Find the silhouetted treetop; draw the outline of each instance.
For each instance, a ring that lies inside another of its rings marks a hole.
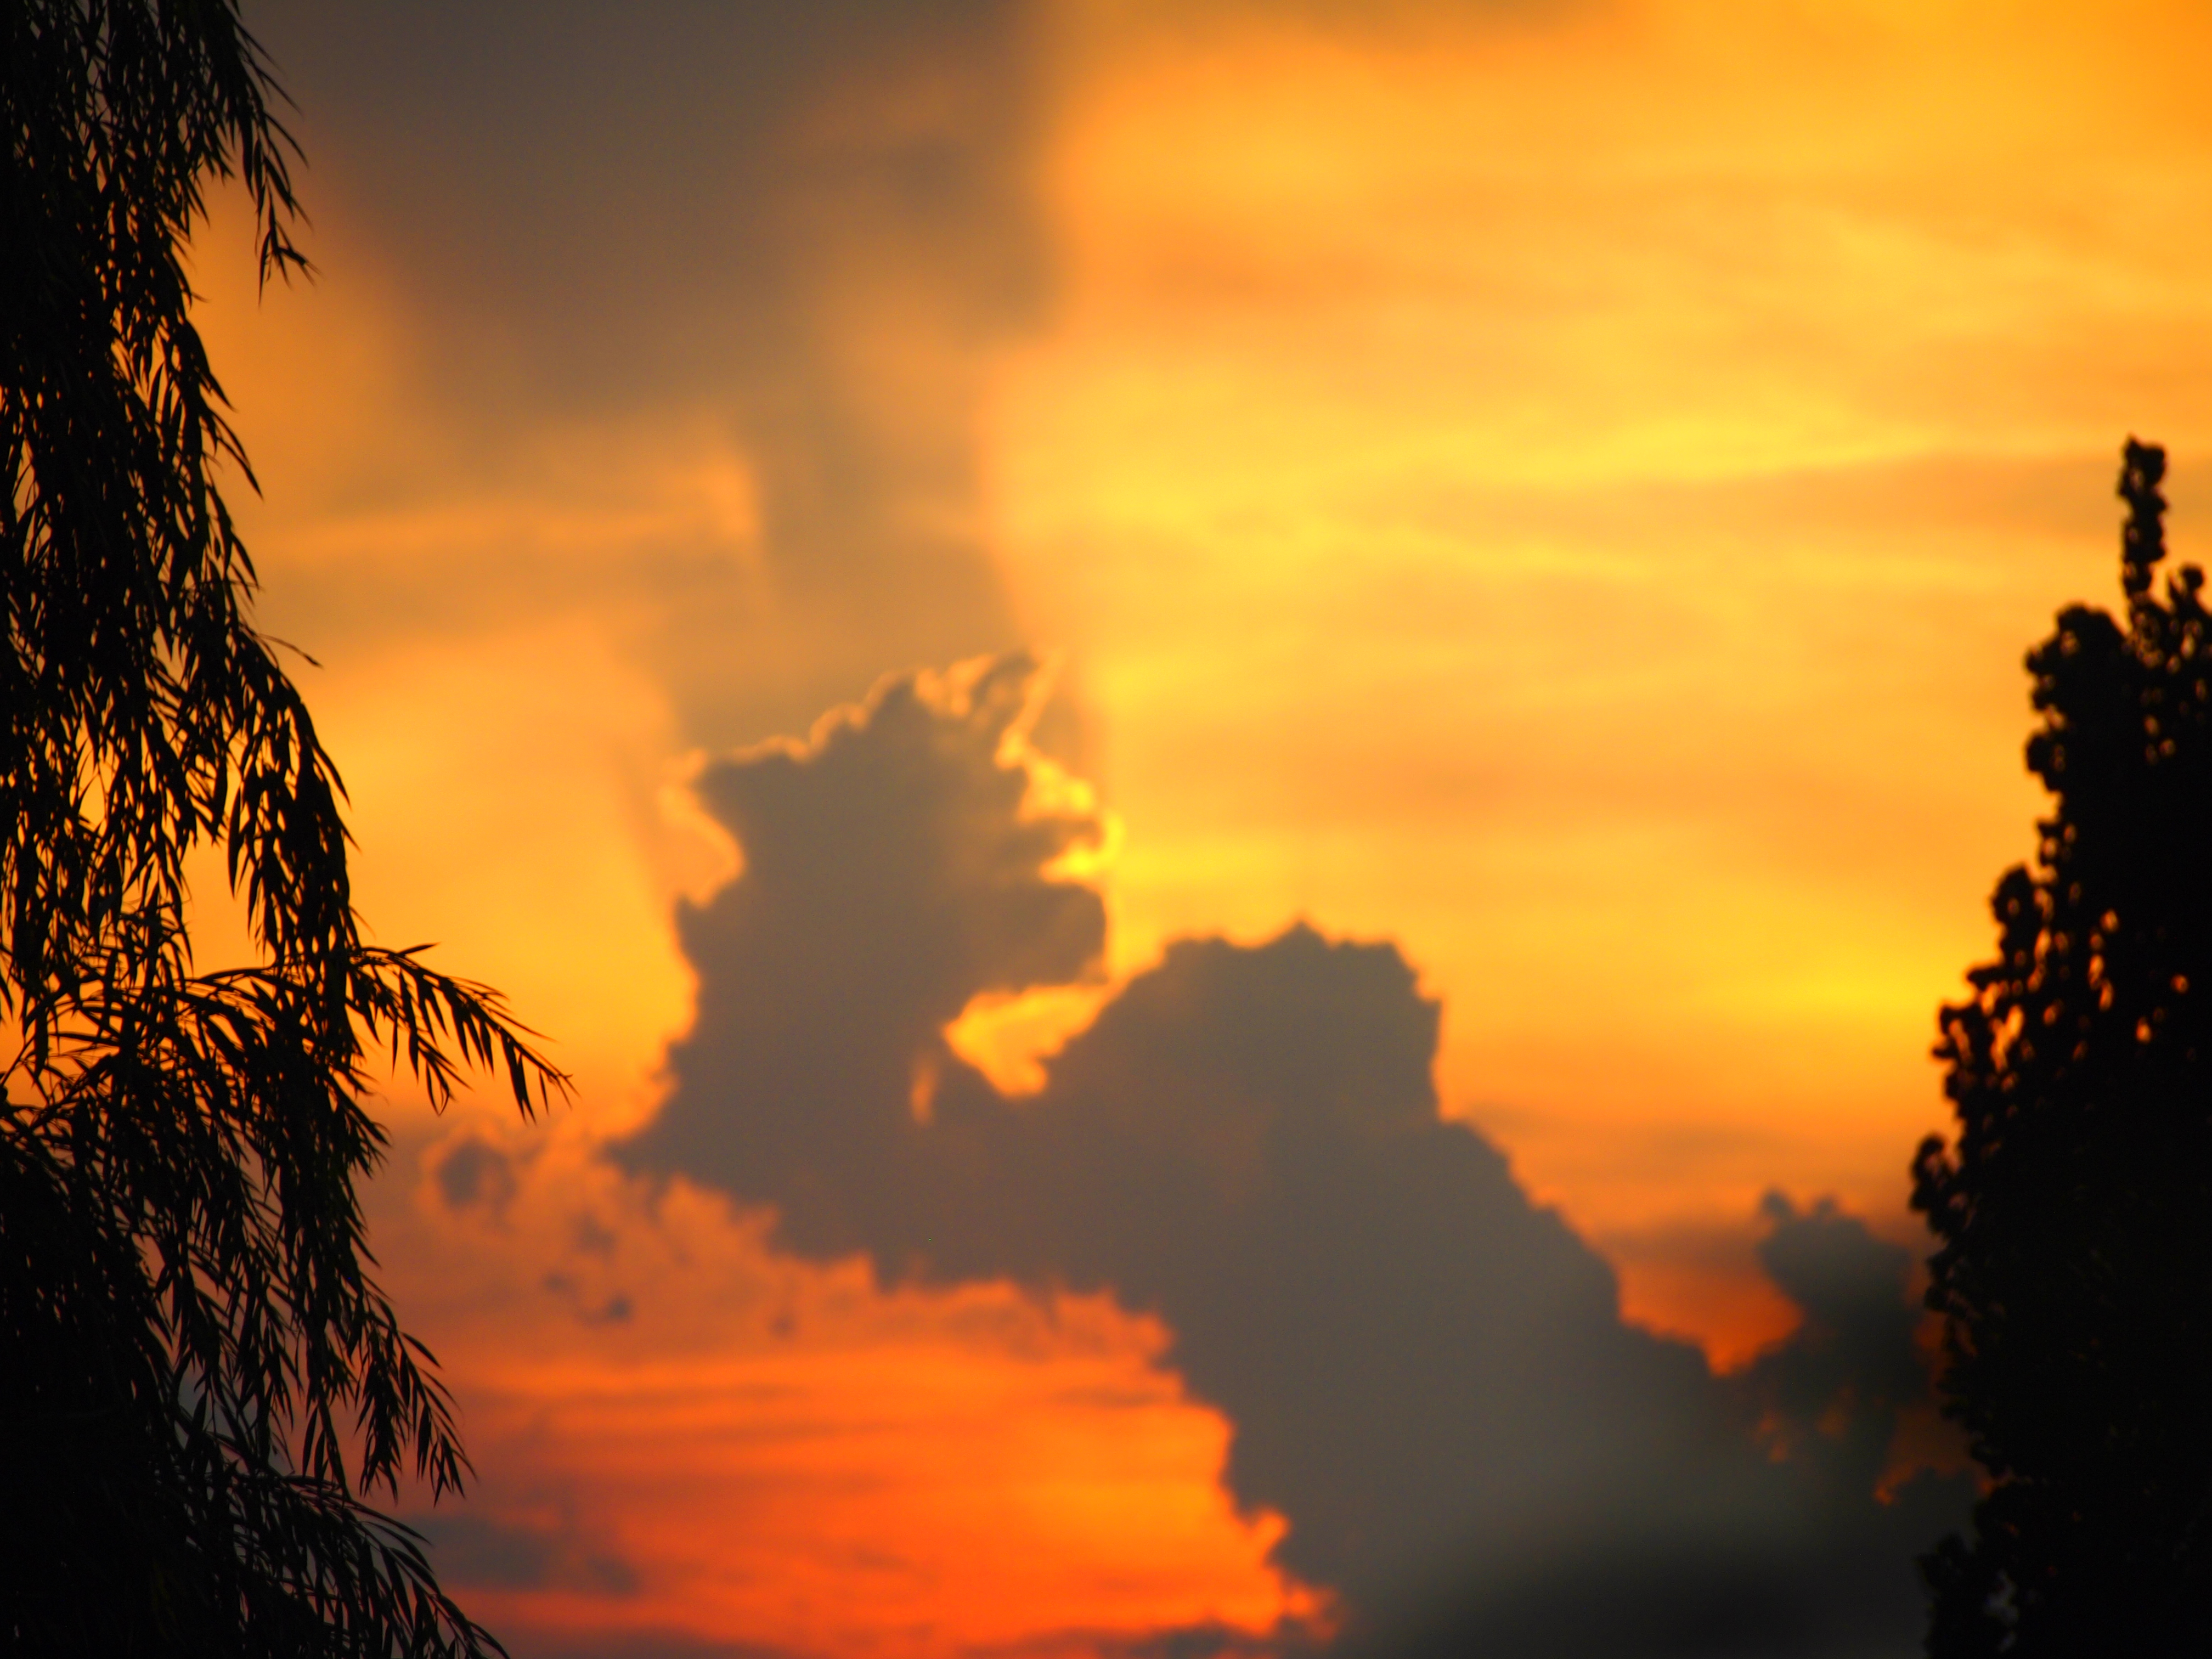
[[[1958,1121],[1954,1141],[1929,1138],[1916,1158],[1914,1200],[1939,1238],[1929,1304],[1947,1320],[1946,1398],[1994,1485],[1977,1510],[1972,1540],[1951,1540],[1925,1564],[1936,1599],[1929,1651],[1936,1656],[2202,1650],[2212,1629],[2212,669],[2202,572],[2187,565],[2155,581],[2164,556],[2163,450],[2130,441],[2118,489],[2129,508],[2120,565],[2126,620],[2075,605],[2027,659],[2039,721],[2027,762],[2054,798],[2033,866],[2014,868],[1996,885],[1997,957],[1969,973],[1970,997],[1942,1011],[1938,1048]]]

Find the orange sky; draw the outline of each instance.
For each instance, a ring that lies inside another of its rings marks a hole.
[[[483,111],[457,115],[392,70],[428,9],[383,26],[384,58],[280,7],[263,29],[301,102],[318,281],[252,304],[243,236],[220,218],[201,255],[207,330],[267,495],[247,515],[269,626],[321,660],[302,680],[353,791],[359,899],[378,935],[500,984],[579,1076],[574,1108],[526,1131],[473,1106],[434,1126],[396,1103],[400,1149],[374,1202],[394,1293],[445,1358],[482,1463],[481,1511],[567,1553],[551,1577],[471,1597],[500,1629],[623,1632],[841,1655],[1102,1650],[1113,1632],[1320,1615],[1325,1601],[1266,1565],[1280,1517],[1240,1514],[1219,1482],[1230,1425],[1182,1389],[1158,1326],[1095,1296],[1042,1308],[1003,1285],[878,1292],[858,1263],[806,1266],[769,1249],[759,1221],[688,1187],[659,1202],[593,1151],[653,1117],[693,990],[672,918],[739,867],[687,787],[708,755],[787,734],[888,674],[1023,644],[1049,656],[1059,693],[1036,740],[1105,809],[1109,980],[1138,974],[1188,933],[1257,943],[1303,917],[1332,935],[1396,941],[1444,1012],[1437,1088],[1620,1273],[1626,1313],[1738,1364],[1791,1317],[1753,1260],[1760,1194],[1826,1194],[1899,1240],[1911,1147],[1941,1120],[1932,1013],[1988,945],[1985,893],[2032,843],[2023,653],[2061,603],[2112,593],[2116,452],[2130,430],[2172,447],[2176,544],[2198,550],[2212,435],[2212,125],[2197,86],[2212,26],[2191,7],[1725,3],[1328,4],[1075,0],[1022,13],[1009,58],[871,58],[775,131],[794,161],[681,150],[662,181],[606,182],[665,118],[612,68],[541,186],[515,110],[556,104],[562,28],[535,24],[449,71],[496,81]],[[890,133],[944,142],[984,181],[939,212],[756,182],[827,178]],[[1111,988],[978,1011],[957,1045],[1012,1087]],[[457,1206],[429,1172],[469,1134],[513,1156],[513,1194]],[[907,574],[796,557],[841,533],[924,549]],[[864,472],[823,471],[801,531],[790,507],[813,430]],[[480,173],[437,161],[449,130],[483,138]],[[862,527],[839,515],[844,489],[881,494]]]

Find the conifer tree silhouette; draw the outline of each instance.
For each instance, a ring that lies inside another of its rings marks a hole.
[[[1967,1539],[1950,1538],[1922,1563],[1932,1596],[1931,1659],[2212,1651],[2212,635],[2197,568],[2184,567],[2154,586],[2163,547],[2163,450],[2129,441],[2118,490],[2129,507],[2120,564],[2127,621],[2076,605],[2027,659],[2042,723],[2027,746],[2027,764],[2056,799],[2033,866],[2008,872],[1995,890],[1999,955],[1968,975],[1971,995],[1942,1012],[1939,1048],[1958,1124],[1954,1140],[1927,1139],[1915,1159],[1914,1199],[1937,1237],[1929,1301],[1946,1319],[1945,1400],[1990,1480]]]
[[[256,211],[263,278],[304,265],[288,233],[296,212],[274,82],[230,0],[9,0],[0,15],[0,1650],[36,1655],[431,1655],[496,1648],[439,1589],[414,1536],[366,1502],[410,1474],[442,1493],[466,1470],[444,1390],[371,1276],[356,1183],[379,1162],[385,1137],[362,1103],[375,1051],[384,1048],[441,1105],[466,1063],[501,1068],[526,1114],[563,1086],[487,990],[363,942],[349,897],[339,781],[299,695],[249,617],[253,572],[217,484],[226,464],[252,482],[191,316],[184,253],[211,179],[238,178]],[[220,848],[258,950],[246,967],[203,973],[192,963],[185,860],[197,847]]]

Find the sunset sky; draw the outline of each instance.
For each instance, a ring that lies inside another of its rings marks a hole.
[[[1815,1305],[1786,1285],[1796,1239],[1899,1279],[1912,1146],[1943,1121],[1933,1014],[1990,945],[1988,891],[2033,845],[2024,653],[2063,603],[2116,598],[2118,450],[2129,433],[2169,445],[2177,550],[2212,546],[2212,18],[2194,6],[1692,0],[830,0],[623,6],[283,0],[245,10],[295,100],[316,279],[256,298],[245,220],[224,202],[196,246],[203,325],[264,491],[243,511],[267,629],[315,658],[299,675],[351,790],[357,897],[376,937],[500,986],[577,1079],[574,1103],[528,1126],[487,1097],[440,1118],[396,1097],[374,1238],[397,1304],[444,1360],[480,1472],[468,1503],[428,1522],[453,1587],[518,1655],[1090,1656],[1273,1651],[1447,1582],[1519,1593],[1665,1484],[1652,1457]],[[1786,1500],[1735,1472],[1712,1538]],[[1893,1483],[1942,1448],[1907,1431],[1875,1457]],[[1469,1380],[1499,1352],[1528,1356],[1531,1382]]]

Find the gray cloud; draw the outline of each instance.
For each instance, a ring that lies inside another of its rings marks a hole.
[[[625,1325],[635,1316],[635,1303],[628,1292],[617,1290],[603,1297],[593,1296],[574,1275],[556,1269],[545,1273],[540,1280],[541,1287],[571,1307],[580,1322],[589,1326]]]
[[[1158,1310],[1176,1334],[1171,1358],[1198,1395],[1221,1406],[1236,1426],[1227,1476],[1243,1503],[1279,1510],[1293,1524],[1279,1553],[1285,1565],[1372,1606],[1411,1592],[1428,1573],[1477,1561],[1508,1572],[1609,1512],[1655,1516],[1726,1434],[1695,1353],[1621,1326],[1610,1273],[1556,1217],[1528,1204],[1497,1151],[1467,1127],[1438,1119],[1431,1078],[1437,1015],[1394,946],[1332,942],[1302,925],[1260,948],[1187,939],[1138,979],[1052,1062],[1043,1097],[1004,1124],[999,1166],[1018,1194],[993,1218],[993,1237],[944,1241],[948,1269],[1112,1289],[1134,1306]]]
[[[805,5],[432,4],[427,0],[272,0],[254,15],[301,108],[313,199],[328,204],[399,284],[453,430],[485,451],[544,423],[669,406],[719,410],[753,463],[760,495],[763,583],[726,546],[646,549],[657,613],[643,648],[676,689],[692,737],[716,745],[744,741],[858,692],[887,665],[949,659],[1016,643],[1002,582],[983,542],[975,428],[990,352],[1046,315],[1054,288],[1049,241],[1032,185],[1042,95],[1027,0],[811,0]]]
[[[1775,1659],[1775,1656],[1904,1656],[1919,1651],[1923,1604],[1913,1558],[1963,1521],[1973,1492],[1970,1479],[1920,1471],[1875,1502],[1905,1412],[1929,1407],[1929,1379],[1913,1341],[1921,1311],[1908,1293],[1911,1255],[1823,1200],[1802,1208],[1774,1192],[1762,1201],[1759,1261],[1802,1315],[1799,1328],[1715,1387],[1737,1401],[1737,1424],[1769,1453],[1741,1526],[1633,1536],[1604,1528],[1501,1590],[1439,1594],[1361,1650],[1401,1659],[1491,1651],[1525,1659]]]
[[[1494,1146],[1439,1114],[1431,1076],[1439,1012],[1394,945],[1330,940],[1303,923],[1262,945],[1181,940],[1049,1061],[1040,1096],[1008,1102],[946,1048],[940,1030],[976,992],[1062,981],[1088,969],[1104,937],[1097,897],[1048,869],[1095,829],[1085,816],[1025,811],[1026,772],[1002,747],[1029,674],[1013,660],[950,696],[901,678],[799,747],[754,751],[712,769],[701,794],[745,849],[744,873],[679,924],[700,983],[697,1023],[671,1054],[672,1090],[659,1119],[613,1154],[634,1170],[687,1176],[776,1211],[779,1243],[810,1257],[866,1252],[887,1281],[1009,1279],[1037,1288],[1106,1289],[1170,1327],[1173,1364],[1234,1426],[1227,1480],[1240,1504],[1284,1513],[1283,1565],[1347,1593],[1381,1650],[1498,1638],[1502,1651],[1642,1654],[1728,1650],[1739,1628],[1771,1653],[1826,1653],[1861,1638],[1911,1649],[1917,1603],[1910,1563],[1962,1496],[1924,1483],[1885,1510],[1871,1498],[1911,1352],[1899,1254],[1831,1208],[1770,1201],[1762,1259],[1807,1316],[1803,1329],[1735,1385],[1712,1377],[1695,1350],[1624,1326],[1612,1271],[1555,1213],[1531,1205]],[[1761,1443],[1754,1428],[1786,1419],[1804,1432]]]
[[[257,23],[302,109],[319,184],[372,223],[383,251],[404,262],[458,353],[456,373],[498,372],[544,393],[596,404],[720,387],[732,368],[758,374],[836,348],[823,326],[850,319],[831,308],[872,280],[856,262],[887,257],[898,267],[877,276],[962,339],[988,340],[1032,319],[1048,289],[1048,260],[1025,176],[1038,115],[1026,0],[821,0],[804,7],[678,3],[617,9],[577,0],[445,7],[424,0],[264,0]]]
[[[629,1630],[617,1633],[577,1633],[542,1628],[503,1638],[514,1659],[821,1659],[818,1655],[802,1650],[739,1642],[722,1642],[673,1631]]]
[[[458,1212],[480,1207],[495,1217],[504,1212],[518,1186],[510,1156],[477,1135],[464,1136],[439,1156],[433,1170],[438,1188],[447,1206]]]
[[[1092,890],[1046,878],[1045,866],[1097,835],[1096,822],[1078,813],[1023,814],[1027,774],[1000,765],[999,752],[1030,696],[1030,665],[1009,658],[967,684],[937,689],[911,676],[884,683],[865,708],[825,721],[805,749],[774,744],[712,767],[700,781],[700,798],[744,848],[745,874],[702,906],[682,909],[677,927],[684,953],[701,969],[694,1030],[669,1055],[674,1085],[658,1117],[620,1155],[635,1167],[684,1172],[747,1198],[779,1206],[782,1242],[811,1256],[869,1250],[895,1273],[915,1246],[940,1238],[975,1197],[945,1165],[945,1146],[973,1134],[963,1115],[988,1090],[946,1049],[939,1033],[977,993],[1073,980],[1096,962],[1105,939],[1104,907]],[[963,1120],[936,1133],[916,1119],[915,1095],[933,1077],[955,1080],[934,1103]]]
[[[1091,1659],[1295,1659],[1317,1651],[1312,1631],[1302,1624],[1288,1622],[1272,1631],[1256,1632],[1210,1620],[1139,1632],[1077,1629],[1042,1633],[1003,1649],[996,1646],[968,1650],[968,1659],[1048,1659],[1060,1653]]]
[[[507,1521],[475,1512],[433,1513],[411,1518],[410,1523],[424,1538],[429,1557],[441,1580],[450,1585],[512,1589],[562,1589],[598,1595],[624,1596],[635,1594],[639,1583],[634,1569],[617,1555],[594,1546],[572,1518],[556,1522]]]
[[[1802,1326],[1790,1339],[1759,1355],[1738,1380],[1759,1412],[1766,1434],[1785,1452],[1801,1452],[1826,1441],[1852,1464],[1860,1485],[1871,1486],[1882,1473],[1898,1412],[1925,1398],[1928,1373],[1914,1340],[1922,1313],[1907,1292],[1913,1262],[1911,1251],[1873,1236],[1863,1224],[1824,1200],[1802,1211],[1784,1194],[1770,1192],[1760,1206],[1768,1230],[1759,1245],[1759,1258],[1769,1278],[1801,1310]]]

